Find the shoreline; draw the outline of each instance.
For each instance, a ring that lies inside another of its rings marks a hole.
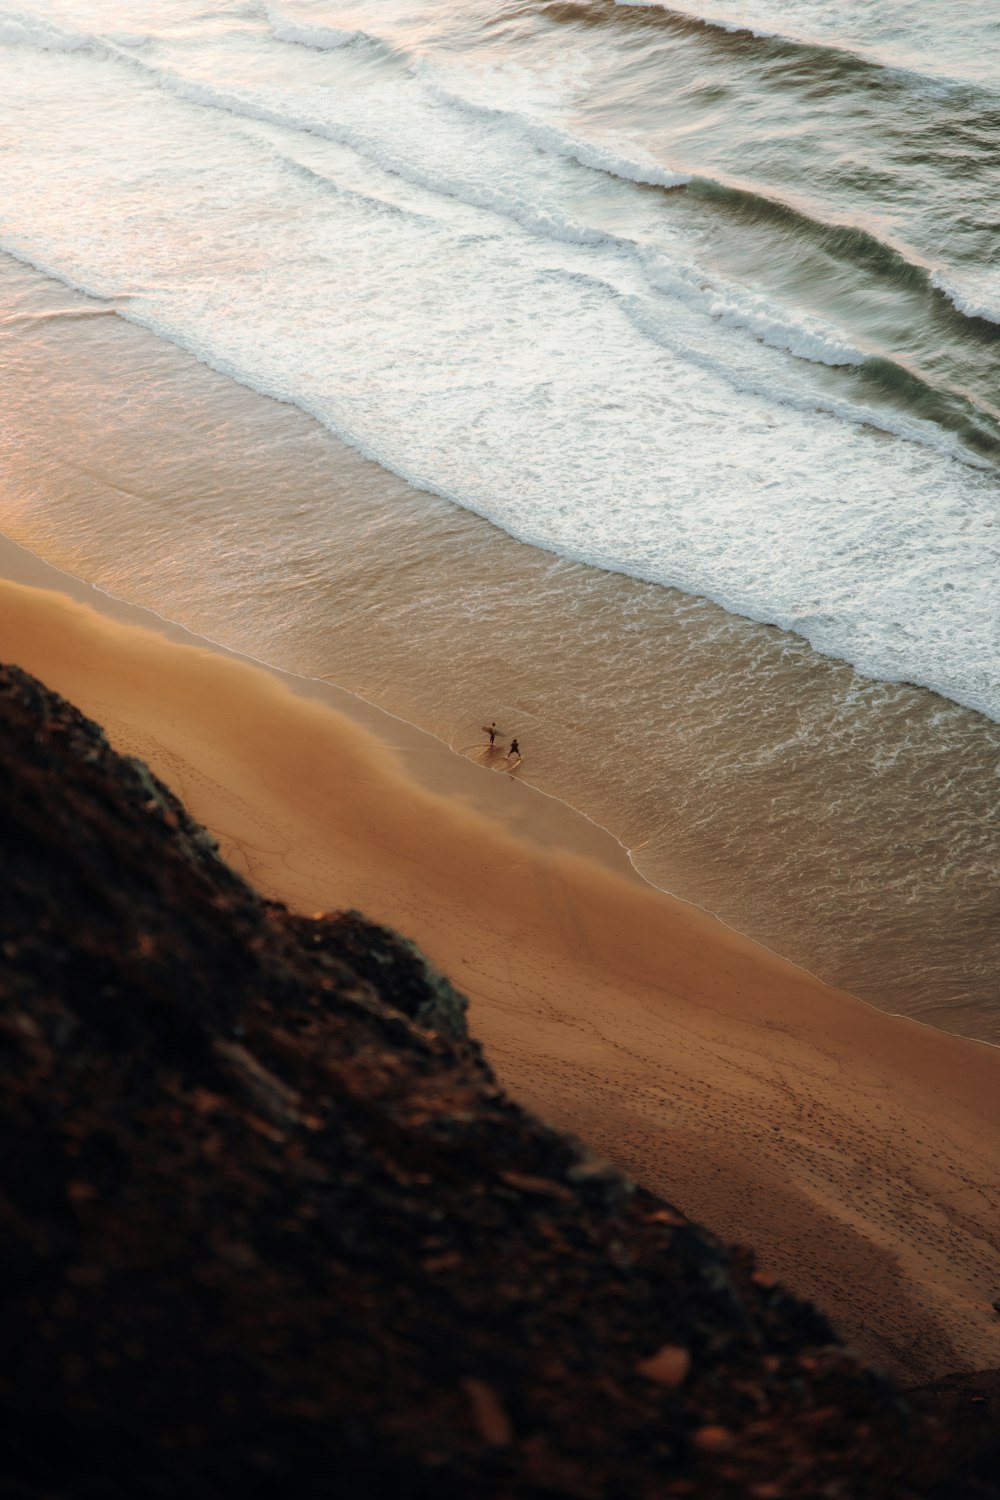
[[[305,912],[351,905],[409,935],[471,998],[471,1027],[507,1088],[543,1117],[568,1128],[724,1238],[754,1245],[764,1270],[820,1304],[849,1341],[910,1384],[1000,1363],[1000,1330],[989,1304],[1000,1286],[1000,1243],[993,1204],[1000,1125],[1000,1057],[996,1050],[873,1008],[824,984],[708,915],[642,882],[615,841],[556,800],[505,777],[488,777],[436,740],[362,703],[361,726],[333,708],[339,692],[304,692],[295,680],[158,622],[155,632],[134,623],[150,615],[79,584],[90,607],[65,596],[68,578],[10,543],[1,571],[25,566],[26,579],[0,586],[3,652],[103,724],[115,748],[144,758],[221,841],[224,856],[266,894]],[[372,723],[389,724],[396,744],[372,736]],[[562,842],[578,823],[582,847]]]
[[[490,772],[495,781],[518,782],[519,794],[512,799],[482,773],[489,769],[430,732],[336,683],[291,671],[196,633],[142,605],[132,603],[64,571],[0,532],[0,588],[7,581],[64,595],[112,621],[145,629],[177,644],[209,651],[226,659],[257,668],[306,700],[319,701],[372,733],[404,761],[408,771],[419,785],[461,798],[503,826],[547,847],[557,829],[559,846],[586,855],[649,890],[661,890],[637,871],[628,848],[608,829],[561,798],[505,772]],[[539,813],[546,834],[537,836]]]
[[[1000,728],[914,689],[866,681],[769,627],[753,626],[704,602],[569,563],[517,543],[472,514],[409,487],[342,444],[298,410],[258,396],[149,333],[116,317],[79,316],[88,300],[1,256],[0,279],[9,308],[5,362],[13,381],[3,489],[4,531],[64,571],[61,587],[73,592],[72,576],[89,579],[106,597],[136,601],[156,615],[145,622],[182,621],[198,638],[290,672],[297,692],[335,683],[388,712],[375,731],[393,740],[400,720],[430,732],[432,753],[403,751],[414,773],[433,773],[444,747],[467,751],[481,723],[495,717],[529,752],[518,775],[630,847],[640,876],[884,1011],[1000,1045],[995,979],[1000,963],[996,892],[1000,857],[995,791]]]
[[[1000,1043],[948,1031],[918,1017],[888,1010],[849,991],[827,983],[819,974],[730,923],[712,909],[648,879],[635,865],[631,850],[610,829],[559,796],[505,772],[491,771],[491,777],[518,783],[518,794],[510,798],[481,774],[490,769],[424,728],[332,681],[294,672],[205,637],[145,606],[125,600],[66,572],[0,532],[0,589],[8,581],[65,595],[107,619],[145,629],[174,643],[207,651],[260,670],[306,700],[319,701],[370,732],[405,762],[407,771],[420,786],[464,801],[501,826],[546,848],[554,846],[585,855],[645,889],[697,912],[728,931],[795,968],[825,988],[847,994],[853,1002],[880,1015],[925,1029],[937,1037],[951,1035],[1000,1052]],[[541,835],[536,815],[541,809]]]

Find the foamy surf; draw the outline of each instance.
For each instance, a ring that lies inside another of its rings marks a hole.
[[[505,77],[494,77],[489,105],[458,92],[459,65],[372,63],[349,46],[307,50],[274,41],[271,19],[234,12],[202,30],[197,17],[130,50],[91,30],[86,46],[51,53],[45,78],[11,60],[8,108],[32,113],[36,128],[4,165],[3,247],[81,289],[114,300],[121,312],[255,390],[295,404],[392,471],[562,556],[703,596],[755,620],[777,624],[871,675],[920,683],[994,716],[1000,715],[997,631],[993,472],[942,414],[928,420],[904,381],[845,385],[879,353],[816,315],[707,266],[702,226],[663,189],[696,180],[663,162],[654,170],[630,127],[590,138],[557,122],[561,84],[510,83],[509,108],[496,105]],[[88,140],[88,192],[67,203],[59,163],[83,135]],[[870,259],[873,240],[846,226],[852,254]],[[171,240],[168,224],[185,224],[198,254]],[[800,232],[789,216],[773,220],[783,235]],[[930,574],[919,561],[930,554],[942,560]]]
[[[941,88],[976,88],[995,93],[996,75],[988,48],[1000,41],[1000,25],[973,0],[951,6],[944,33],[937,24],[932,10],[910,0],[879,0],[861,7],[848,0],[713,0],[703,5],[686,5],[680,0],[611,0],[615,5],[629,9],[658,11],[667,17],[715,28],[728,33],[812,49],[904,76],[913,84]]]
[[[461,749],[493,716],[527,753],[519,773],[615,832],[647,878],[719,914],[730,925],[876,1003],[970,1035],[998,1037],[994,983],[1000,952],[995,896],[1000,865],[995,790],[1000,727],[929,694],[865,679],[809,650],[800,637],[749,623],[696,598],[567,561],[511,541],[503,532],[367,463],[289,406],[262,400],[155,337],[0,256],[3,298],[12,311],[0,343],[0,371],[12,369],[0,439],[0,511],[17,536],[61,566],[254,657],[344,684]],[[65,317],[95,306],[104,315]],[[817,598],[816,616],[837,601]]]

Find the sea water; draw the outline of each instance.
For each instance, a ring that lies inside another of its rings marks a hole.
[[[625,841],[642,873],[877,1004],[1000,1040],[1000,588],[997,196],[1000,185],[1000,25],[986,3],[707,0],[705,5],[390,0],[196,4],[189,0],[0,0],[0,245],[2,266],[0,527],[60,565],[267,660],[340,681],[471,752],[481,722],[496,717],[527,751],[522,773],[586,811]]]

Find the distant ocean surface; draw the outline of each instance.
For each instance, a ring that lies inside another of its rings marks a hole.
[[[480,722],[496,717],[525,747],[524,775],[611,828],[648,877],[874,1003],[1000,1043],[1000,14],[988,0],[704,0],[703,5],[574,0],[217,1],[0,0],[0,529],[72,572],[266,660],[341,682],[473,755]]]

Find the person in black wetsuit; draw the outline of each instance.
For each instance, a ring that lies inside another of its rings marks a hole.
[[[506,758],[509,759],[512,755],[516,755],[520,758],[520,751],[517,738],[513,738]]]

